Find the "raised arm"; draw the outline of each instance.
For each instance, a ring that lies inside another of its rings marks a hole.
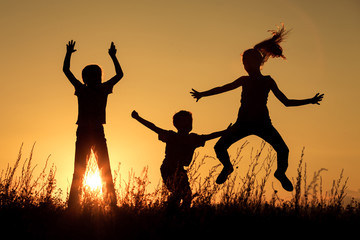
[[[277,85],[274,80],[271,90],[278,99],[281,102],[287,107],[296,106],[300,106],[310,104],[315,104],[319,105],[323,98],[324,94],[317,93],[313,98],[305,99],[288,99],[283,92],[279,89]]]
[[[131,115],[132,117],[145,126],[151,130],[157,133],[158,134],[159,134],[163,131],[166,131],[158,127],[154,124],[149,121],[146,120],[139,116],[139,114],[134,110]]]
[[[117,49],[116,48],[113,42],[111,42],[111,45],[109,50],[108,51],[109,54],[114,64],[115,69],[116,73],[116,75],[106,82],[109,83],[110,85],[114,85],[120,81],[120,80],[123,76],[124,75],[121,67],[116,56]]]
[[[241,77],[228,84],[218,87],[216,87],[207,91],[201,92],[199,92],[194,89],[192,89],[192,91],[190,93],[196,100],[197,101],[201,99],[203,97],[210,96],[230,91],[239,87],[243,84],[243,77]]]
[[[75,88],[82,85],[82,83],[77,79],[76,78],[70,70],[70,61],[72,53],[76,51],[75,46],[75,41],[72,40],[68,42],[67,46],[67,50],[66,55],[64,61],[63,67],[63,71],[66,76],[71,83]]]

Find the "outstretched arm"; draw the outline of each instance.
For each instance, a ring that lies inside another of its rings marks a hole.
[[[230,91],[239,87],[243,84],[243,78],[241,77],[239,78],[233,82],[222,86],[211,89],[207,91],[201,92],[199,92],[194,89],[192,89],[192,91],[190,93],[196,100],[197,101],[201,99],[203,97],[210,96]]]
[[[278,87],[276,83],[274,82],[271,90],[272,90],[274,94],[279,100],[281,102],[286,106],[288,107],[295,106],[300,106],[310,104],[315,104],[319,105],[323,98],[324,94],[317,93],[313,98],[305,99],[299,99],[301,100],[295,99],[288,99],[285,95]]]
[[[111,42],[111,45],[109,50],[108,51],[111,58],[114,64],[115,69],[116,73],[116,75],[106,82],[113,86],[114,85],[120,81],[120,80],[123,76],[124,75],[121,67],[116,56],[117,48],[116,50],[115,46],[113,42]]]
[[[66,76],[71,83],[75,88],[82,85],[82,83],[77,79],[76,78],[70,70],[70,61],[72,53],[76,51],[75,46],[75,41],[72,40],[68,42],[67,47],[67,52],[64,61],[63,67],[63,71]]]
[[[220,137],[229,130],[232,126],[232,124],[230,124],[227,129],[226,129],[222,131],[215,132],[210,134],[205,135],[201,135],[204,137],[205,141],[206,141],[216,138]]]
[[[139,116],[139,114],[134,110],[131,115],[132,117],[148,128],[153,131],[157,133],[158,134],[159,134],[163,131],[166,131],[158,127],[154,124],[149,121],[146,120]]]

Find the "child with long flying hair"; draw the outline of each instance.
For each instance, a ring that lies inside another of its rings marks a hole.
[[[227,150],[232,144],[249,135],[257,135],[271,145],[277,153],[277,169],[273,175],[281,182],[283,188],[288,191],[293,191],[293,186],[291,182],[285,174],[288,167],[288,160],[289,150],[282,137],[274,127],[271,122],[267,105],[268,94],[271,90],[279,101],[283,103],[286,107],[310,104],[319,104],[322,99],[324,94],[317,93],[313,98],[297,100],[293,99],[288,99],[282,91],[278,87],[275,81],[269,76],[262,75],[261,70],[261,66],[267,61],[269,57],[278,57],[285,58],[280,44],[288,32],[283,26],[276,31],[271,31],[274,36],[257,44],[252,48],[245,51],[242,55],[242,59],[245,70],[248,72],[248,76],[242,76],[234,81],[223,86],[217,87],[207,91],[200,92],[192,89],[191,95],[198,101],[203,97],[211,96],[233,90],[241,86],[242,88],[241,101],[241,105],[236,123],[221,137],[214,147],[217,157],[224,166],[216,181],[217,185],[225,182],[227,178],[234,170],[229,157]]]

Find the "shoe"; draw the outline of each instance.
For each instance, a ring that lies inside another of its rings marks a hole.
[[[291,182],[287,177],[285,174],[286,173],[281,173],[277,171],[275,171],[274,175],[276,179],[278,179],[280,182],[282,186],[285,190],[290,192],[293,191],[293,186]]]
[[[218,184],[222,184],[226,181],[228,176],[232,173],[234,169],[232,165],[231,165],[227,167],[224,166],[224,167],[219,175],[216,180],[217,185]]]

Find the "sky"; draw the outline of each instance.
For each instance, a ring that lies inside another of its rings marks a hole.
[[[358,93],[360,89],[360,83],[357,74],[360,50],[360,2],[356,0],[302,0],[258,0],[188,0],[78,1],[16,0],[0,2],[1,43],[0,48],[1,87],[0,92],[0,144],[2,151],[0,158],[0,169],[4,169],[16,159],[20,147],[23,142],[23,157],[27,157],[35,141],[34,160],[40,170],[50,154],[50,161],[57,166],[57,184],[65,191],[71,184],[73,169],[76,135],[77,102],[73,87],[62,72],[62,66],[68,40],[76,40],[76,51],[72,57],[71,70],[79,80],[84,66],[93,63],[99,64],[104,72],[104,80],[111,78],[116,72],[107,51],[112,40],[118,49],[117,56],[125,74],[108,99],[105,133],[107,140],[111,164],[113,171],[121,163],[121,173],[126,175],[132,167],[137,174],[148,165],[150,181],[155,185],[160,181],[160,166],[164,156],[164,143],[160,142],[155,134],[131,118],[131,110],[137,110],[140,115],[164,129],[173,129],[172,116],[178,111],[184,109],[192,112],[194,120],[193,132],[201,134],[222,130],[235,121],[240,103],[241,89],[202,99],[196,103],[189,93],[192,88],[202,91],[231,82],[246,73],[241,62],[241,53],[271,35],[267,31],[283,23],[291,32],[282,46],[287,60],[271,59],[263,66],[262,73],[273,77],[282,91],[290,98],[299,99],[312,97],[318,92],[326,94],[321,105],[310,105],[287,109],[270,93],[268,106],[273,124],[283,137],[290,150],[288,177],[294,178],[303,147],[309,175],[321,168],[328,169],[322,175],[324,184],[330,186],[333,179],[337,179],[344,168],[344,176],[349,177],[348,189],[351,194],[360,196],[360,139],[360,114]],[[232,155],[245,141],[249,141],[246,151],[259,148],[261,140],[252,136],[235,143],[229,150]],[[215,156],[213,149],[216,140],[211,140],[202,148],[196,149],[200,156],[207,155]],[[246,157],[238,170],[240,175],[245,173],[248,161]],[[218,164],[217,159],[211,159],[206,163],[210,166]],[[280,190],[279,183],[272,177],[270,181]]]

